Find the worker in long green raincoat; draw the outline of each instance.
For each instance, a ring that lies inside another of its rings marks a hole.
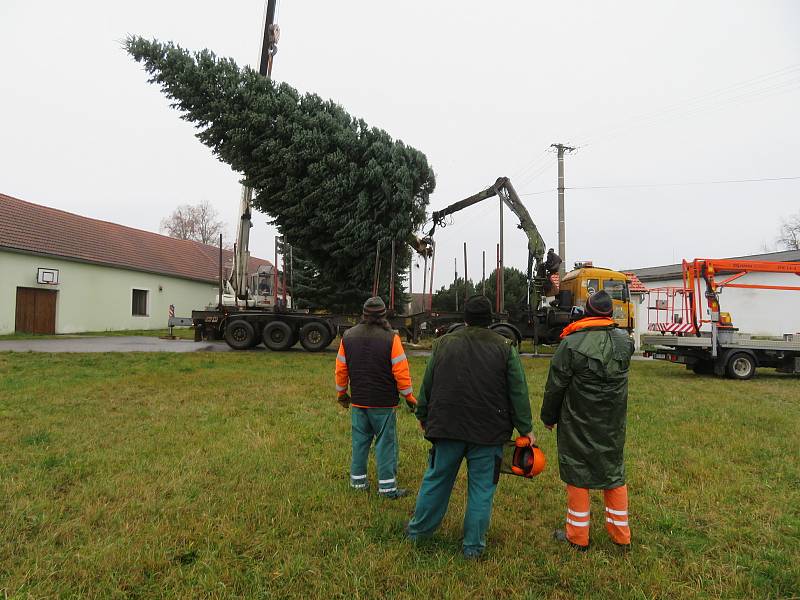
[[[556,426],[560,477],[567,485],[568,506],[565,529],[554,531],[554,538],[570,544],[578,550],[585,551],[589,545],[590,504],[589,489],[600,489],[604,491],[605,510],[604,519],[606,528],[613,542],[625,549],[630,547],[630,532],[628,514],[628,499],[623,455],[625,440],[629,366],[634,344],[626,332],[619,330],[612,319],[613,301],[604,290],[589,296],[584,317],[564,329],[561,342],[551,362],[540,417],[548,430]]]
[[[463,552],[466,559],[480,558],[485,549],[485,535],[490,523],[493,498],[499,478],[503,445],[510,438],[514,428],[534,444],[527,384],[518,353],[509,340],[487,328],[491,321],[491,303],[484,296],[473,296],[465,302],[465,326],[436,340],[426,369],[415,413],[427,437],[432,443],[427,467],[417,499],[414,514],[406,528],[407,536],[414,541],[432,535],[438,528],[446,513],[452,489],[463,459],[467,460],[468,478],[467,505],[464,520]]]

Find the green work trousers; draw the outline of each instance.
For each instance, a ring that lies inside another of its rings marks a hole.
[[[396,412],[394,408],[366,408],[351,407],[352,443],[351,477],[350,486],[356,489],[366,489],[368,485],[367,469],[369,452],[374,438],[375,442],[375,454],[378,482],[378,490],[380,494],[393,495],[397,489],[396,479],[398,459],[398,450],[396,420]]]
[[[503,446],[478,445],[454,440],[437,440],[430,451],[429,462],[416,502],[415,512],[407,528],[408,537],[413,540],[432,535],[438,528],[446,513],[453,486],[463,458],[467,459],[468,479],[467,503],[464,520],[464,535],[463,544],[465,553],[481,554],[485,548],[485,535],[490,523],[493,498],[496,489]]]

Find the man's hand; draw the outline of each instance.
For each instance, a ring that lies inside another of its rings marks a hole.
[[[425,423],[423,421],[419,421],[420,428],[423,432],[424,434],[425,430]]]
[[[530,441],[531,446],[534,446],[536,443],[536,438],[532,430],[526,434],[523,435],[523,437],[528,437]]]
[[[551,431],[554,429],[555,425],[556,424],[544,424],[544,426],[547,430]]]
[[[351,398],[350,398],[349,394],[345,393],[344,394],[340,394],[337,399],[337,401],[343,408],[348,409],[350,405]]]
[[[416,410],[417,403],[417,399],[412,395],[414,394],[409,394],[409,395],[405,397],[405,401],[408,408],[409,408],[410,412],[414,413]]]

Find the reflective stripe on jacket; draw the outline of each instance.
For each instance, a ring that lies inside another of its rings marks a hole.
[[[342,338],[337,355],[335,374],[337,394],[345,394],[349,383],[351,391],[351,402],[353,406],[365,408],[380,407],[395,407],[398,403],[398,394],[413,399],[413,391],[408,362],[402,343],[398,335],[392,331],[388,331],[376,325],[360,324],[348,330]]]

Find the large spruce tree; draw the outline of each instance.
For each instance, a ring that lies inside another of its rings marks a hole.
[[[158,84],[186,120],[197,125],[197,137],[234,170],[243,174],[243,183],[255,189],[254,207],[268,214],[287,241],[291,243],[300,262],[295,278],[313,304],[339,310],[356,309],[371,291],[376,245],[382,246],[382,287],[387,288],[391,241],[396,243],[396,279],[399,288],[412,256],[405,240],[425,222],[429,195],[435,188],[435,176],[424,154],[346,112],[340,105],[311,93],[301,94],[289,85],[267,80],[249,67],[239,68],[233,60],[218,58],[208,50],[192,53],[174,44],[129,37],[124,45],[132,57],[146,67],[151,83]]]

